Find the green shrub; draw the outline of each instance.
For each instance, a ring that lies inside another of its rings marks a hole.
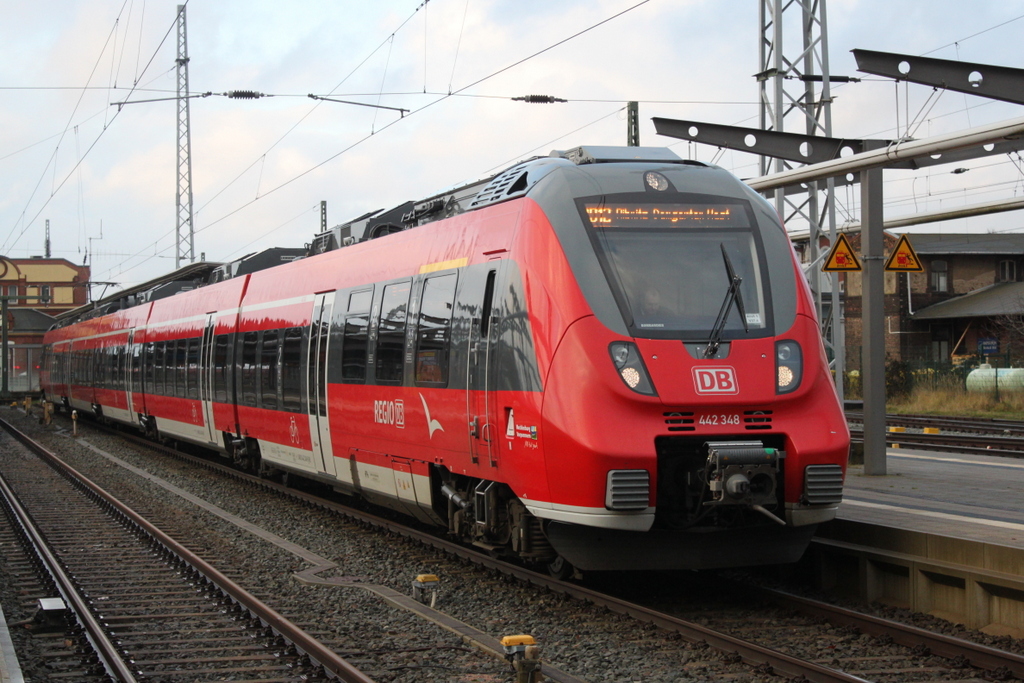
[[[886,394],[887,400],[890,399],[904,397],[910,393],[913,385],[913,375],[911,369],[910,364],[904,361],[894,360],[888,360],[885,365],[885,378]]]

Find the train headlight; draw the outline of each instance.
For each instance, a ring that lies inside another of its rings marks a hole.
[[[669,188],[670,184],[667,178],[658,172],[649,171],[645,174],[644,179],[648,186],[657,191],[664,191]]]
[[[786,340],[776,342],[777,394],[783,394],[791,392],[799,387],[802,377],[802,353],[799,345],[796,341]]]
[[[657,395],[636,345],[629,342],[614,342],[608,347],[614,365],[620,377],[627,387],[638,393],[651,396]]]

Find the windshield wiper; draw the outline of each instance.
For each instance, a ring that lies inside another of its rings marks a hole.
[[[720,245],[728,278],[730,283],[719,313],[709,338],[709,342],[703,354],[703,358],[712,358],[717,354],[728,317],[734,304],[739,312],[745,333],[750,333],[747,321],[740,288],[743,279],[736,274],[723,242]]]

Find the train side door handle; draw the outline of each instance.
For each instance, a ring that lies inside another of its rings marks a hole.
[[[486,443],[490,443],[492,440],[490,435],[493,425],[489,422],[480,423],[481,416],[477,415],[469,422],[470,434],[473,437],[481,439]]]

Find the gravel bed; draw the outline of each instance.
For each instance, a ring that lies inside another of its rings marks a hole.
[[[701,644],[687,644],[678,636],[595,607],[514,582],[401,538],[365,528],[336,516],[171,459],[140,452],[132,446],[83,426],[83,438],[89,443],[339,564],[333,574],[352,576],[409,594],[412,578],[419,573],[437,574],[441,580],[437,608],[497,638],[507,634],[530,633],[541,643],[544,661],[591,682],[732,680],[741,682],[778,681],[777,677],[759,673]],[[3,416],[48,445],[89,476],[159,524],[170,518],[206,549],[204,553],[255,594],[321,638],[378,681],[513,681],[506,664],[474,651],[454,635],[391,606],[360,589],[301,585],[292,574],[307,567],[301,560],[197,508],[75,443],[66,433],[67,422],[60,418],[48,429],[14,409]],[[879,605],[846,604],[851,608],[1020,653],[1022,641],[970,631],[939,619]],[[822,636],[838,636],[844,643],[844,658],[879,655],[879,644],[869,637],[822,625]],[[687,600],[693,607],[682,617],[700,621],[701,609],[714,610],[713,598],[695,587]],[[765,612],[736,610],[737,618],[765,624]],[[772,582],[761,574],[745,575],[749,581]],[[686,587],[666,591],[666,596],[688,592]],[[679,574],[669,580],[678,587]]]
[[[168,458],[141,453],[125,442],[80,425],[81,439],[263,528],[338,563],[337,574],[356,577],[409,594],[412,578],[421,573],[438,574],[440,585],[437,608],[497,638],[525,632],[537,638],[545,661],[592,683],[724,680],[754,683],[779,679],[753,673],[750,668],[700,644],[690,645],[675,635],[600,609],[510,581],[410,541],[359,526],[333,515]],[[303,561],[113,464],[69,437],[69,423],[60,415],[49,428],[12,409],[3,417],[45,444],[81,472],[160,525],[172,520],[222,571],[229,567],[233,579],[349,658],[366,673],[381,682],[429,681],[464,682],[513,681],[507,664],[476,651],[448,632],[390,605],[361,589],[302,585],[292,575],[308,567]]]

